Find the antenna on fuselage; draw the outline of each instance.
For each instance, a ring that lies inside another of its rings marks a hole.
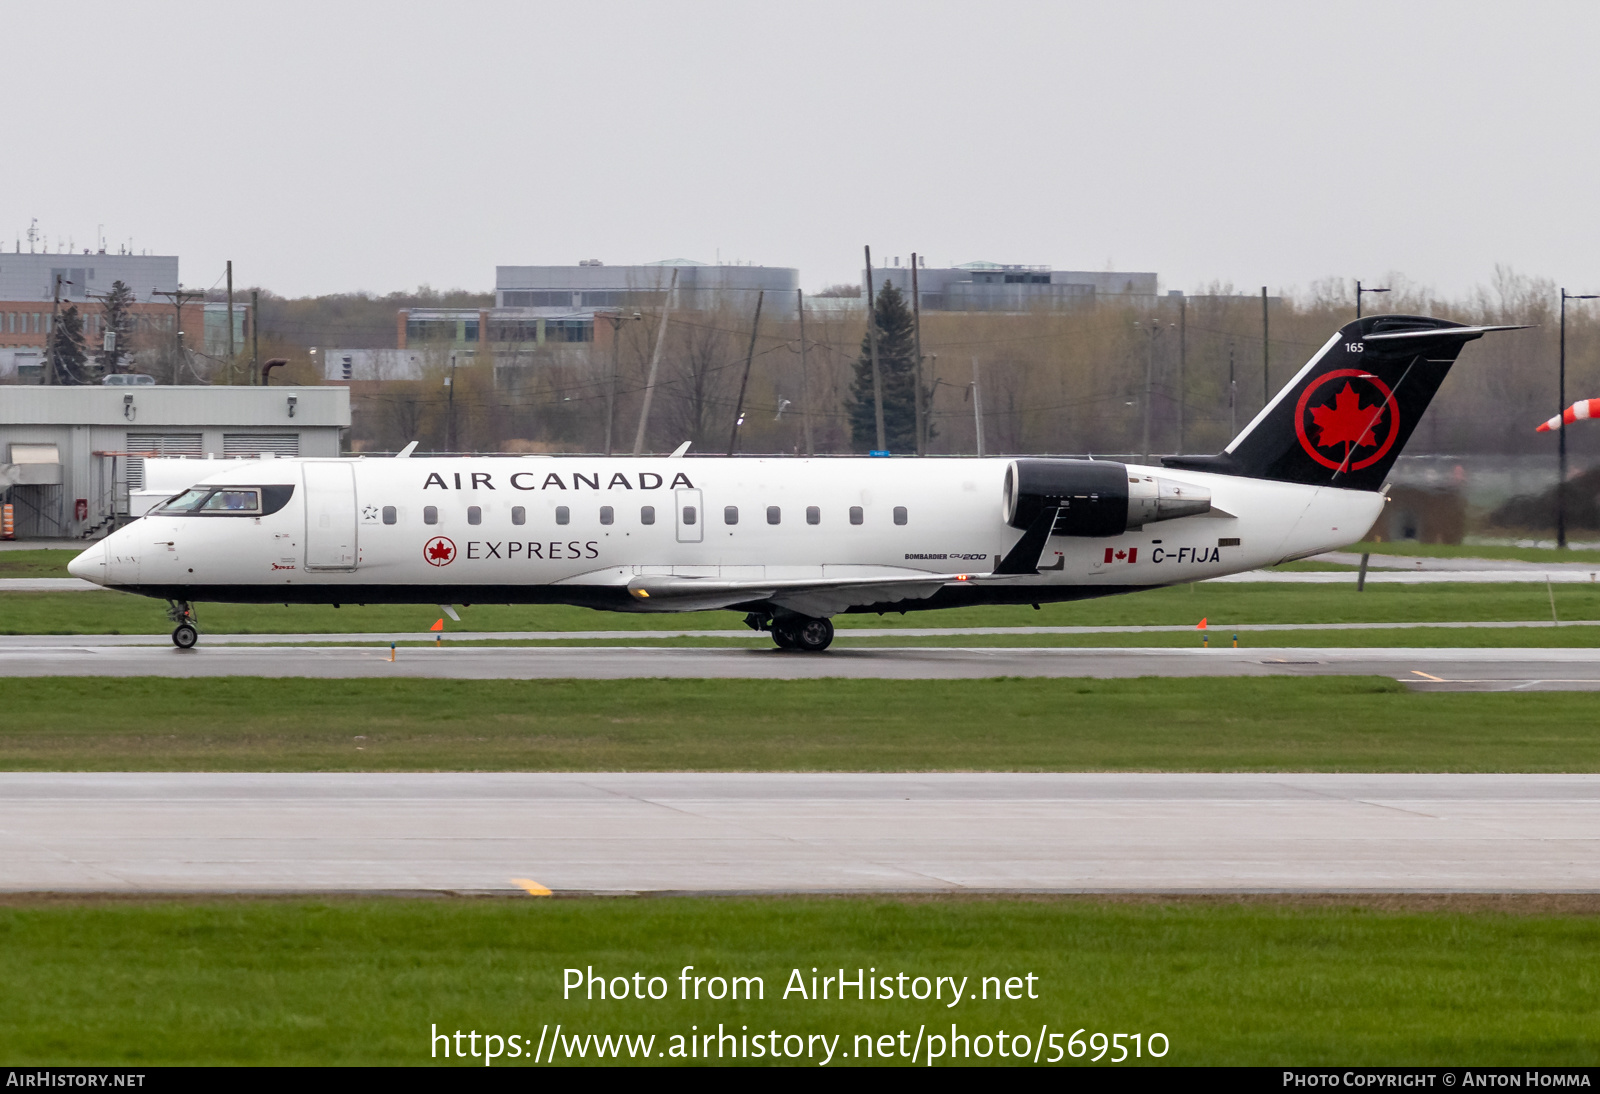
[[[419,442],[414,440],[405,445],[399,452],[397,452],[394,458],[409,458],[417,448]]]
[[[670,454],[668,458],[682,458],[690,447],[692,442],[686,441],[681,444]]]

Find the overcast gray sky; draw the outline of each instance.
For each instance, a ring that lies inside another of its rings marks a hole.
[[[210,286],[233,258],[237,281],[291,294],[492,285],[495,264],[625,263],[675,257],[798,266],[806,289],[857,278],[863,242],[885,257],[922,251],[934,265],[976,260],[1159,271],[1165,287],[1192,290],[1213,280],[1293,290],[1325,276],[1379,278],[1394,270],[1452,295],[1487,280],[1498,262],[1588,291],[1600,290],[1600,142],[1595,141],[1600,5],[1573,3],[754,3],[344,3],[55,5],[12,0],[1,26],[7,158],[0,185],[6,251],[36,216],[49,241],[92,245],[99,224],[110,243],[180,255],[185,284]]]

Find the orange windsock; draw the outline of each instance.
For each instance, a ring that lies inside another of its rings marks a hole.
[[[441,632],[444,628],[444,621],[442,618],[430,627],[430,631],[435,632]]]
[[[1203,617],[1201,621],[1197,625],[1197,629],[1202,629],[1202,630],[1207,628],[1207,618]]]
[[[1536,431],[1543,432],[1555,430],[1564,422],[1570,425],[1581,419],[1600,418],[1600,399],[1579,400],[1559,415],[1551,418],[1546,422],[1537,427]]]

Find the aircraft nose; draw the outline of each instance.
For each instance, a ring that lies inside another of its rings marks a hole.
[[[92,545],[69,562],[67,568],[69,573],[75,577],[103,585],[106,581],[106,554],[104,543],[100,542]]]

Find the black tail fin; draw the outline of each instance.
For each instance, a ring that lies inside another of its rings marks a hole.
[[[1340,329],[1221,454],[1213,456],[1173,456],[1162,459],[1164,466],[1300,483],[1368,490],[1379,489],[1465,343],[1492,331],[1518,328],[1467,326],[1425,316],[1381,315],[1359,319]]]

